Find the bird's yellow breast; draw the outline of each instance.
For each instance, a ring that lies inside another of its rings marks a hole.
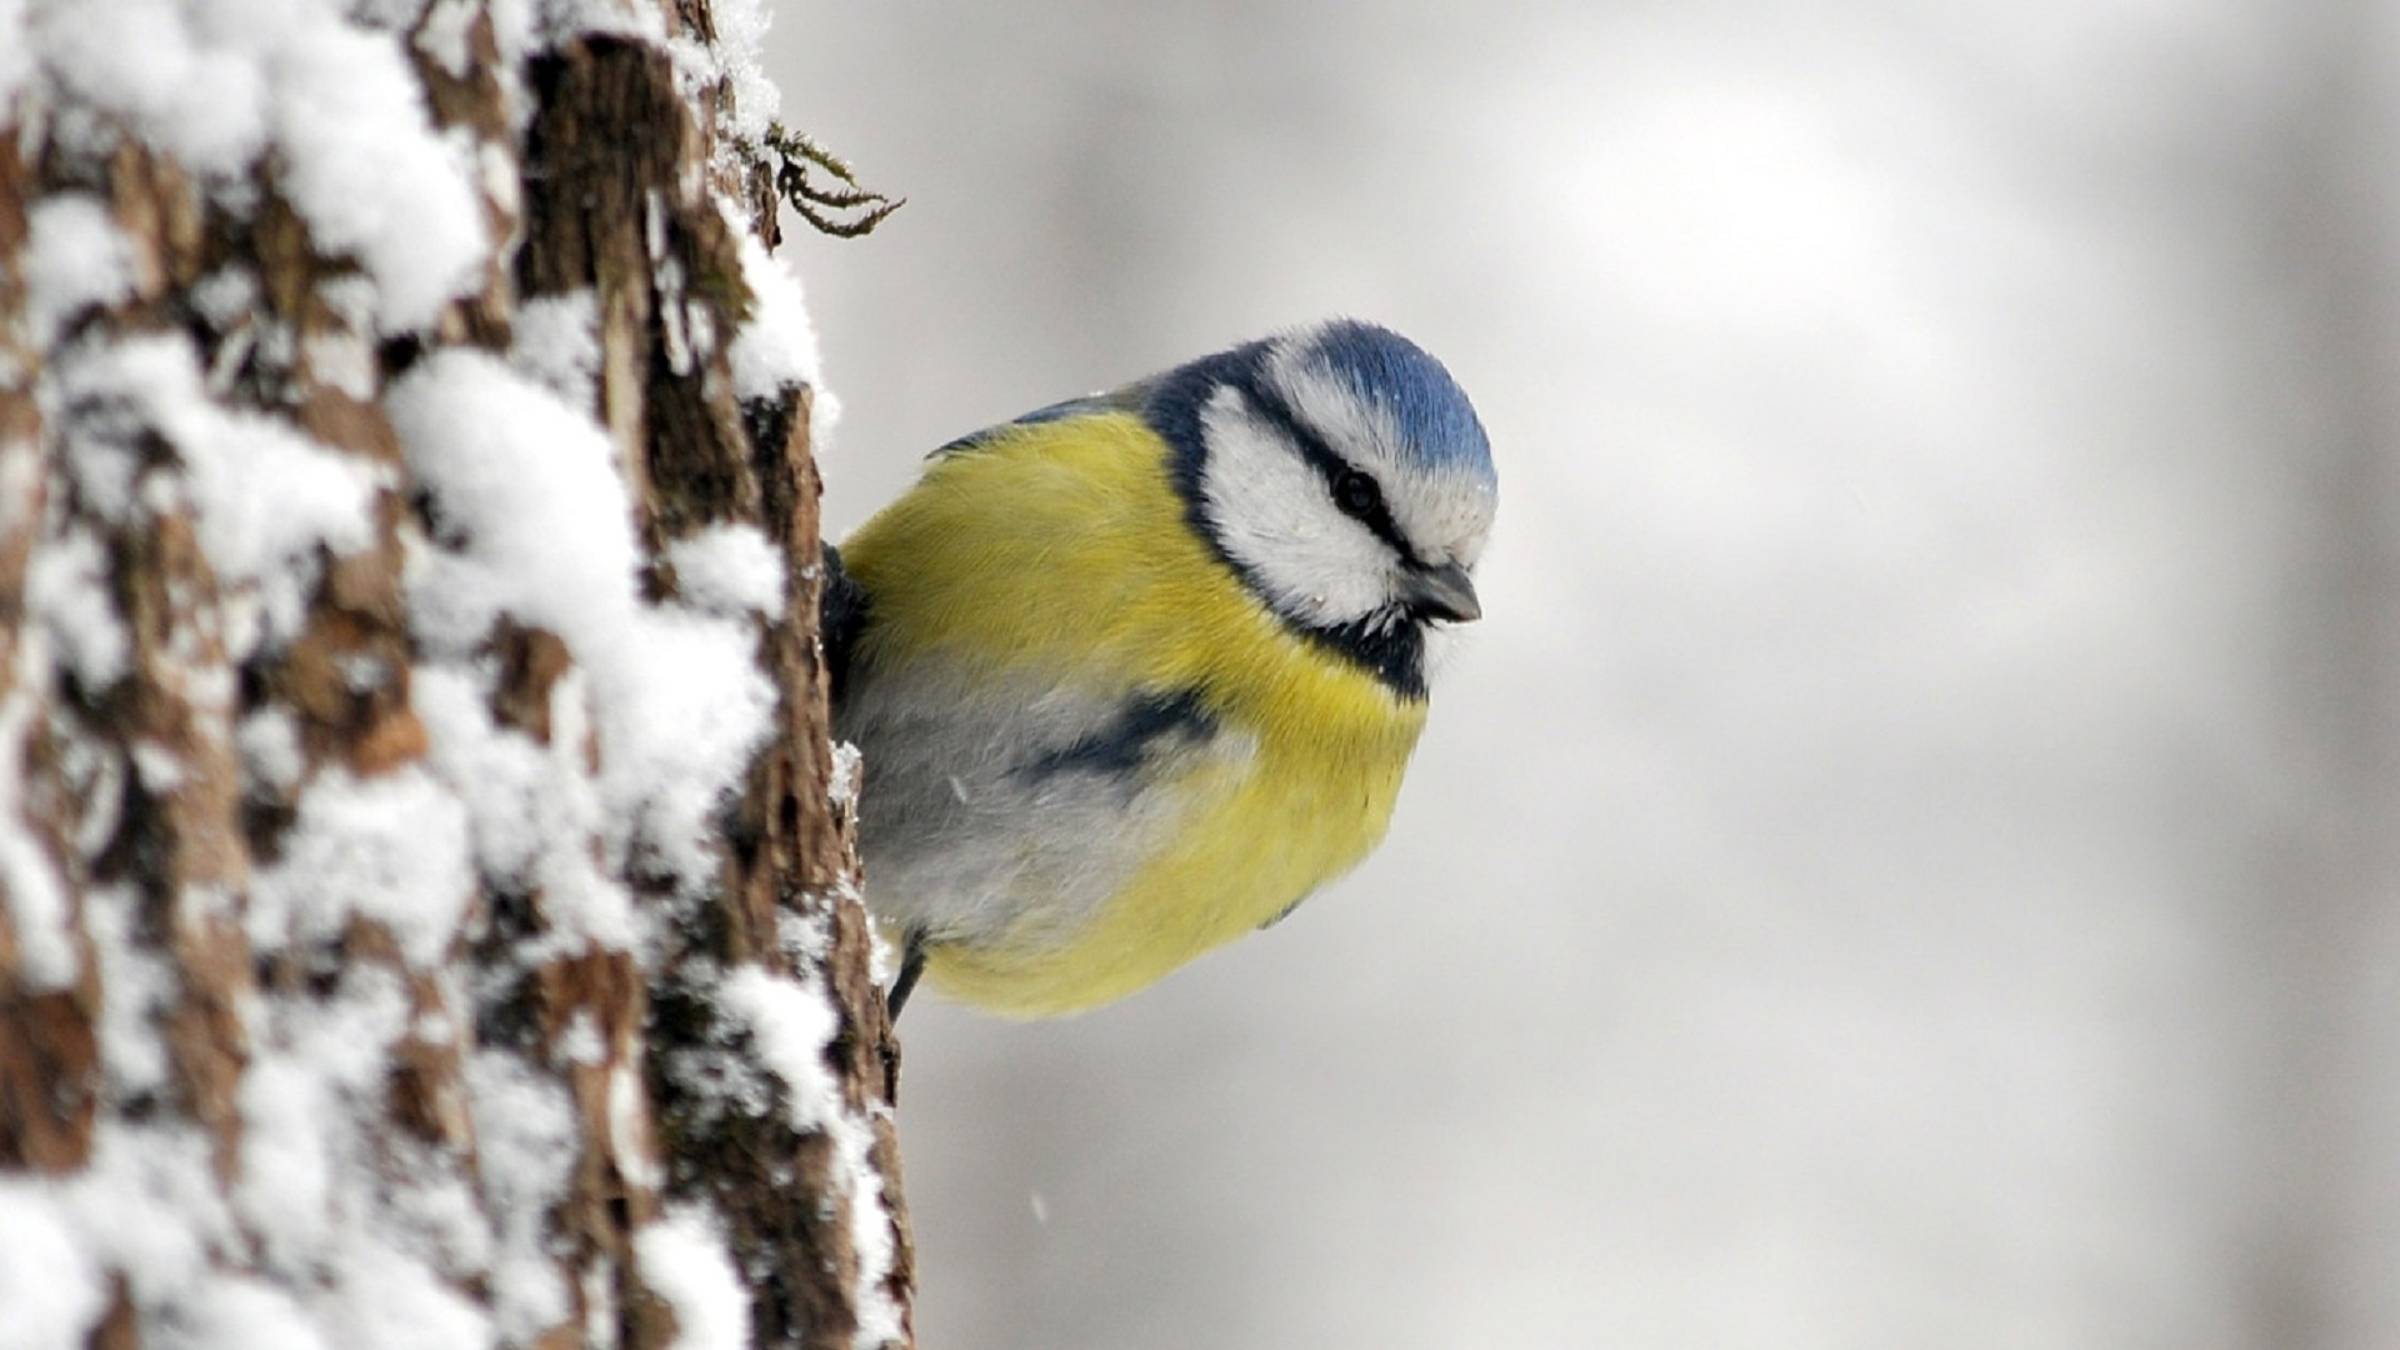
[[[935,945],[927,975],[949,993],[995,1011],[1033,1017],[1095,1006],[1145,986],[1191,958],[1265,924],[1364,856],[1384,834],[1425,710],[1351,662],[1292,631],[1254,596],[1193,530],[1170,476],[1168,447],[1134,415],[1105,413],[1013,427],[933,464],[918,485],[844,541],[844,562],[869,595],[870,621],[852,661],[863,671],[929,660],[971,679],[1038,683],[1102,699],[1163,690],[1194,690],[1228,744],[1247,744],[1248,755],[1205,755],[1156,791],[1173,794],[1171,825],[1114,896],[1074,933],[1011,931],[997,941]]]

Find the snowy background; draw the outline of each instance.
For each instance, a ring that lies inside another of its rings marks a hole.
[[[964,430],[1294,321],[1344,311],[1389,322],[1443,357],[1480,404],[1502,467],[1501,527],[1482,580],[1489,615],[1449,670],[1388,848],[1293,919],[1125,1004],[1072,1022],[1007,1026],[927,1002],[910,1013],[904,1128],[929,1347],[1995,1346],[2386,1347],[2400,1336],[2400,932],[2394,597],[2400,595],[2399,328],[2400,21],[2389,4],[2202,0],[1972,6],[1701,4],[1000,5],[782,5],[769,45],[787,116],[911,204],[868,242],[797,241],[845,418],[825,463],[836,532],[898,492],[926,449]]]

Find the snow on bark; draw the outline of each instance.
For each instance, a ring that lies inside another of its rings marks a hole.
[[[780,262],[761,146],[774,98],[755,57],[767,10],[753,0],[0,0],[0,1338],[15,1346],[906,1346],[912,1272],[890,1111],[892,1047],[870,961],[818,657],[814,439],[830,416],[800,287]]]
[[[430,653],[470,665],[485,634],[503,617],[557,634],[573,651],[591,686],[604,756],[599,786],[611,819],[602,838],[612,860],[643,849],[676,878],[706,885],[714,869],[712,811],[769,730],[776,691],[751,660],[752,628],[673,603],[647,604],[638,596],[638,552],[625,486],[614,467],[612,447],[588,415],[491,356],[449,351],[428,358],[394,387],[387,402],[420,489],[429,496],[435,533],[458,538],[455,549],[431,543],[412,559],[411,593],[417,633]]]
[[[380,319],[394,328],[425,325],[468,284],[489,247],[464,145],[435,133],[405,50],[395,35],[356,23],[326,0],[33,0],[23,36],[75,111],[94,115],[82,135],[106,139],[114,123],[164,152],[218,193],[241,196],[253,168],[271,151],[279,161],[276,189],[305,220],[318,246],[356,257],[376,283]]]

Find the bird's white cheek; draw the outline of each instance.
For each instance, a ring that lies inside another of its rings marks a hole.
[[[1363,541],[1345,536],[1366,532],[1354,529],[1320,530],[1287,550],[1281,562],[1269,576],[1277,586],[1306,600],[1307,616],[1321,623],[1338,624],[1356,620],[1385,605],[1389,593],[1387,551],[1369,535]],[[1350,526],[1345,518],[1337,524]]]
[[[1202,419],[1210,450],[1201,486],[1222,547],[1255,578],[1281,610],[1312,622],[1343,623],[1363,616],[1384,603],[1389,554],[1370,532],[1334,509],[1316,472],[1283,444],[1278,434],[1248,414],[1235,390],[1223,390],[1209,404]]]

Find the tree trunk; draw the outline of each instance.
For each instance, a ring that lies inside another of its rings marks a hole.
[[[39,1346],[907,1346],[912,1266],[890,1108],[895,1047],[874,981],[816,634],[818,482],[811,454],[813,355],[797,291],[772,260],[777,207],[751,0],[109,0],[0,4],[0,1344]]]

